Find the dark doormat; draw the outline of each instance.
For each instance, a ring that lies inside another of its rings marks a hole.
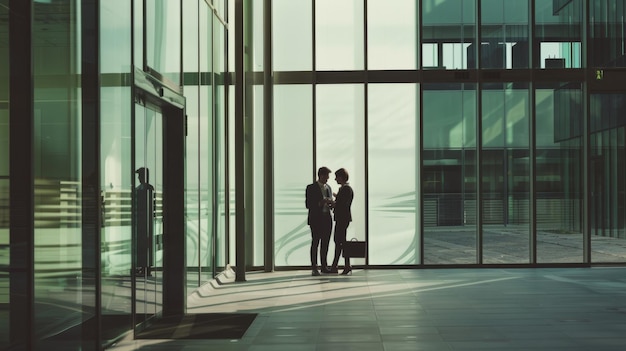
[[[182,316],[169,316],[160,318],[151,323],[147,328],[136,335],[136,339],[241,339],[258,314],[224,313],[210,313],[208,314],[190,314]]]

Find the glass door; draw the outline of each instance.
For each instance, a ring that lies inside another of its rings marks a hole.
[[[163,209],[163,116],[159,108],[149,105],[139,99],[135,104],[134,143],[134,177],[132,200],[133,226],[133,290],[134,312],[136,331],[142,330],[145,326],[145,321],[160,314],[163,308],[162,303],[163,263],[162,265]]]

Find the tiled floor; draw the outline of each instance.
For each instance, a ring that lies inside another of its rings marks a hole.
[[[626,268],[450,269],[378,270],[356,270],[352,276],[327,275],[312,277],[309,271],[292,271],[268,273],[248,273],[246,282],[233,282],[233,273],[227,273],[221,284],[207,285],[189,297],[189,313],[212,312],[258,312],[258,317],[241,340],[123,340],[110,350],[190,350],[308,351],[319,350],[399,351],[406,350],[551,350],[584,351],[626,350]]]

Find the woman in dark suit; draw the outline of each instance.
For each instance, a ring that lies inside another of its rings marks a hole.
[[[336,223],[334,232],[335,252],[333,263],[330,271],[333,273],[338,273],[338,262],[342,252],[344,244],[346,240],[347,228],[352,220],[351,213],[351,205],[354,196],[353,191],[348,182],[349,177],[348,172],[343,168],[341,168],[335,172],[336,182],[341,186],[336,196],[334,207],[334,219]],[[352,270],[350,263],[349,257],[344,257],[345,262],[344,269],[341,274],[344,275],[350,274]]]

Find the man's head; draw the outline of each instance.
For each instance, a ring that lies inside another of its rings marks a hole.
[[[149,171],[148,169],[144,167],[140,167],[134,172],[138,174],[138,179],[140,182],[141,183],[148,183],[149,181]]]
[[[318,181],[321,183],[325,183],[327,182],[329,178],[329,173],[330,175],[331,171],[329,168],[325,167],[320,167],[318,170],[317,175],[318,173]]]

